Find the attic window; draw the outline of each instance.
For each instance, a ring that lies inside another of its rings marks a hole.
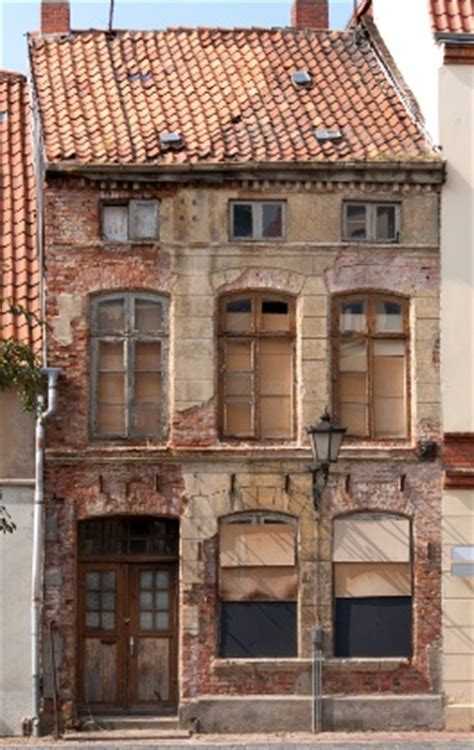
[[[309,87],[312,82],[312,76],[308,71],[304,70],[300,70],[292,73],[291,76],[293,84],[297,87]]]
[[[342,132],[338,129],[321,129],[319,130],[315,130],[315,135],[318,142],[327,142],[325,141],[333,142],[338,141],[342,139]]]
[[[184,140],[180,132],[174,131],[176,132],[165,132],[160,134],[160,145],[163,150],[177,150],[181,149],[184,145]]]
[[[6,121],[6,120],[8,116],[8,112],[6,111],[1,111],[0,114],[0,124]]]

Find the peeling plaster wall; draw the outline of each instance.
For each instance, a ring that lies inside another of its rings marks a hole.
[[[320,529],[321,561],[321,593],[317,604],[325,630],[325,652],[330,657],[333,643],[331,542],[333,517],[354,510],[379,510],[402,513],[414,520],[414,659],[393,665],[379,664],[364,671],[328,662],[324,685],[326,693],[422,693],[437,690],[434,669],[440,644],[440,561],[432,552],[440,549],[441,468],[439,461],[421,463],[414,449],[419,440],[440,441],[438,191],[431,187],[341,184],[236,184],[228,188],[194,187],[168,188],[131,186],[119,190],[116,185],[51,179],[47,192],[46,250],[48,273],[47,319],[61,321],[49,334],[50,364],[63,369],[58,412],[48,427],[47,481],[50,532],[46,555],[46,617],[58,621],[63,644],[59,678],[66,715],[73,715],[76,695],[76,520],[104,513],[166,514],[181,519],[180,576],[179,688],[181,705],[205,695],[273,694],[308,695],[310,688],[311,632],[316,619],[316,523],[311,503],[305,426],[317,420],[331,398],[329,315],[331,294],[347,290],[386,290],[410,297],[412,403],[410,440],[405,444],[347,446],[324,496]],[[297,438],[291,445],[258,448],[252,444],[226,445],[217,438],[216,298],[220,293],[252,287],[290,292],[297,297]],[[170,295],[170,433],[166,444],[89,441],[89,294],[116,289],[144,289]],[[220,516],[246,509],[276,510],[296,516],[299,526],[298,658],[285,663],[243,662],[237,664],[217,658],[217,527]],[[100,200],[141,196],[161,199],[161,237],[159,243],[111,244],[99,240]],[[402,237],[399,245],[349,244],[341,241],[342,201],[347,198],[402,201]],[[228,200],[233,199],[287,199],[289,220],[288,241],[277,243],[238,243],[227,240]]]

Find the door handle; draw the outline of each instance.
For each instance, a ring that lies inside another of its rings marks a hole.
[[[130,636],[129,639],[129,653],[131,657],[133,657],[135,652],[135,640],[133,636]]]

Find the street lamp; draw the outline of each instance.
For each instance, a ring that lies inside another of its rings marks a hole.
[[[332,423],[327,409],[318,424],[307,429],[313,454],[314,464],[310,469],[312,476],[313,501],[316,512],[318,509],[323,487],[327,485],[329,474],[330,464],[337,462],[341,445],[346,429]],[[318,483],[318,476],[322,474],[322,483]]]

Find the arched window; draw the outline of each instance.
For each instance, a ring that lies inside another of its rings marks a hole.
[[[149,437],[164,438],[167,420],[167,407],[168,303],[167,298],[145,293],[116,293],[92,299],[91,357],[92,365],[92,376],[91,380],[92,432],[94,436],[112,438]]]
[[[338,420],[348,431],[348,435],[377,439],[400,439],[408,437],[408,307],[405,299],[377,294],[355,294],[336,298],[333,307],[333,384],[334,410]]]
[[[258,439],[292,439],[295,433],[294,394],[294,374],[295,306],[293,298],[269,292],[248,292],[224,297],[220,300],[219,321],[220,374],[219,381],[221,436],[227,438]]]
[[[341,657],[397,657],[410,656],[412,652],[412,587],[410,522],[408,518],[382,513],[358,513],[335,519],[333,530],[333,582],[335,602],[335,655]]]
[[[298,574],[296,554],[296,519],[272,513],[258,512],[231,516],[221,520],[219,538],[219,561],[220,637],[219,652],[221,657],[236,658],[292,657],[297,655],[297,604]]]

